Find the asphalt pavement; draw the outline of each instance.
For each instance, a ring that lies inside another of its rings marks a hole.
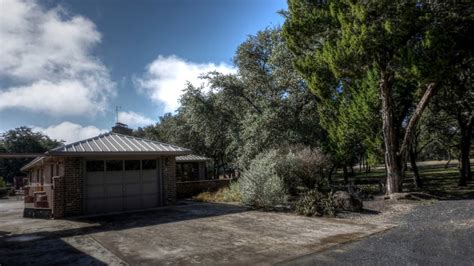
[[[451,200],[445,201],[430,202],[416,207],[409,213],[393,220],[398,226],[384,233],[373,235],[359,241],[346,244],[320,252],[315,253],[284,262],[283,265],[474,265],[474,200]]]

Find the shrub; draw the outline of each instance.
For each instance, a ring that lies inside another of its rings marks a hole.
[[[222,188],[215,192],[203,192],[194,197],[193,198],[193,199],[204,202],[241,202],[240,186],[238,182],[235,181],[230,183],[228,187]]]
[[[271,150],[260,154],[251,162],[249,167],[242,175],[241,179],[239,180],[240,184],[240,189],[242,198],[242,202],[246,205],[258,208],[270,208],[276,205],[285,203],[286,199],[287,191],[284,180],[277,174],[277,163],[280,157],[276,150]]]
[[[223,197],[224,201],[229,202],[239,202],[241,201],[241,197],[240,184],[238,181],[234,181],[230,183],[228,188],[224,190],[223,195]]]
[[[0,188],[2,188],[6,187],[6,183],[4,177],[1,177],[0,175]]]
[[[336,211],[332,195],[331,193],[327,194],[320,192],[315,189],[307,191],[301,194],[295,205],[295,210],[298,214],[308,216],[321,216],[326,215],[331,216],[335,216]]]
[[[331,166],[330,160],[321,150],[317,149],[312,150],[307,147],[297,147],[292,149],[278,161],[277,170],[278,174],[284,178],[287,187],[290,193],[293,195],[297,194],[297,186],[302,186],[311,189],[317,189],[320,191],[329,191],[327,180],[325,179],[325,175]]]

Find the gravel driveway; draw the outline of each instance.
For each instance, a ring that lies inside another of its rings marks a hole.
[[[474,200],[454,200],[450,201],[440,201],[415,207],[412,211],[394,220],[398,226],[385,233],[374,235],[359,241],[344,245],[321,252],[309,255],[282,263],[284,265],[474,265]]]

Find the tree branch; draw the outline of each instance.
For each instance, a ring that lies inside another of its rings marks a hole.
[[[406,129],[405,135],[400,149],[399,153],[402,163],[406,161],[408,149],[410,147],[417,124],[421,117],[424,110],[428,104],[431,98],[436,92],[436,83],[430,83],[427,88],[417,106],[413,115],[410,120]]]

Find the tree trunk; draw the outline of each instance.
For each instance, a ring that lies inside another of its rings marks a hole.
[[[348,182],[348,173],[347,166],[345,165],[341,168],[343,169],[343,173],[344,183],[347,184]]]
[[[444,167],[446,169],[448,168],[450,163],[452,159],[451,151],[448,147],[448,160]]]
[[[460,150],[461,151],[460,158],[460,165],[461,163],[460,171],[460,175],[459,186],[466,186],[468,181],[472,181],[472,175],[470,167],[470,151],[472,132],[472,124],[470,120],[466,125],[461,119],[458,119],[459,124],[461,133]]]
[[[402,177],[400,161],[397,153],[398,151],[398,140],[395,131],[393,112],[392,91],[389,79],[385,73],[382,76],[380,87],[380,95],[382,103],[382,111],[381,109],[384,144],[385,148],[385,163],[387,175],[386,182],[386,193],[389,194],[400,192],[402,191],[401,183]]]
[[[417,157],[416,153],[412,150],[411,150],[409,155],[410,157],[410,162],[414,177],[414,183],[416,188],[422,188],[422,181],[420,177],[416,162]]]

